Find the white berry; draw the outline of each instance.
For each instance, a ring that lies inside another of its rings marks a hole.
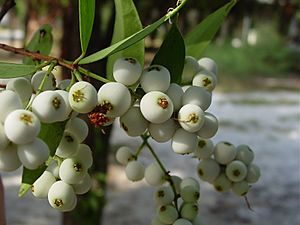
[[[181,218],[177,220],[172,224],[175,225],[193,225],[190,221],[186,219]]]
[[[46,75],[47,71],[37,71],[33,76],[31,80],[31,84],[34,91],[34,92],[38,92],[39,90],[39,88],[43,80]],[[46,82],[45,82],[43,87],[43,91],[48,90],[54,90],[56,86],[56,80],[53,74],[54,73],[50,73],[48,78],[46,78]]]
[[[169,87],[166,92],[167,95],[169,96],[173,103],[174,107],[174,111],[178,111],[182,105],[182,97],[183,93],[184,93],[182,89],[179,85],[175,83],[171,83]]]
[[[82,142],[87,138],[89,130],[87,123],[82,119],[78,117],[77,117],[70,119],[66,125],[66,126],[65,130],[70,132],[74,134],[77,138],[78,142],[80,143]]]
[[[213,159],[203,159],[205,160],[201,160],[197,168],[197,171],[200,178],[205,181],[212,183],[219,175],[221,171],[220,165]]]
[[[234,182],[239,182],[243,180],[247,175],[247,168],[245,164],[241,161],[237,160],[235,160],[231,162],[226,166],[226,170],[225,171],[228,178],[229,179]]]
[[[75,193],[81,195],[86,193],[91,189],[92,185],[92,180],[89,174],[87,172],[85,176],[80,182],[76,184],[74,184],[72,185],[74,189]]]
[[[182,75],[182,83],[187,84],[185,83],[190,83],[197,72],[201,69],[197,61],[194,57],[190,56],[186,56],[183,70]]]
[[[248,165],[253,161],[254,157],[254,153],[250,148],[249,146],[245,145],[240,145],[238,146],[237,147],[237,152],[236,159],[241,161],[247,165]]]
[[[181,205],[180,213],[182,218],[192,221],[194,219],[195,219],[198,213],[198,205],[194,203],[183,203],[182,207]]]
[[[248,171],[246,179],[247,181],[248,182],[252,184],[252,183],[256,183],[259,179],[261,175],[260,169],[256,164],[252,163],[248,165]]]
[[[77,184],[81,182],[85,176],[87,172],[87,168],[86,167],[82,161],[74,158],[67,158],[61,163],[59,171],[59,176],[61,179],[63,181],[69,184]]]
[[[132,161],[133,157],[133,155],[130,148],[126,146],[122,146],[117,150],[116,155],[116,160],[121,164],[125,166],[127,165],[129,161]]]
[[[198,60],[198,62],[199,66],[206,70],[211,72],[217,76],[217,66],[215,62],[215,61],[210,58],[205,57]]]
[[[22,102],[26,104],[29,100],[33,92],[31,84],[29,80],[23,77],[19,77],[21,78],[16,78],[12,79],[8,82],[6,86],[6,90],[11,90],[17,93],[20,98]]]
[[[198,138],[198,144],[196,149],[194,153],[195,156],[199,159],[208,159],[212,155],[214,151],[214,147],[213,143],[210,139],[206,139]]]
[[[90,168],[92,166],[93,160],[93,156],[92,151],[88,145],[84,144],[79,144],[76,154],[72,156],[72,158],[80,160],[81,164],[82,162],[86,168]]]
[[[148,130],[151,136],[155,141],[160,142],[160,143],[169,141],[173,136],[177,128],[177,125],[173,119],[170,119],[166,121],[166,122],[158,124],[150,123],[148,127]]]
[[[9,142],[9,140],[6,135],[5,133],[3,124],[0,122],[0,152],[3,148],[4,149],[8,146]]]
[[[0,92],[0,100],[1,98],[0,105],[0,122],[4,122],[7,116],[7,115],[16,110],[22,108],[22,103],[20,97],[14,92],[10,90],[5,90]]]
[[[72,133],[68,131],[65,131],[61,140],[56,150],[55,154],[60,157],[63,158],[67,158],[72,156],[76,154],[77,152],[79,143],[76,136]]]
[[[166,205],[158,207],[157,212],[159,219],[159,220],[163,222],[163,223],[170,224],[174,223],[178,217],[179,216],[177,211],[174,206],[170,205]]]
[[[225,174],[222,173],[216,180],[214,180],[213,184],[216,190],[220,192],[225,192],[229,191],[232,186],[232,182],[227,178]]]
[[[1,149],[0,152],[0,171],[9,172],[11,172],[17,169],[21,166],[21,162],[19,159],[17,152],[17,146],[13,144],[9,144],[5,149]]]
[[[163,184],[166,180],[166,175],[164,171],[161,168],[156,162],[154,162],[147,166],[147,167],[145,171],[145,179],[148,184],[154,186],[158,186]]]
[[[219,126],[217,118],[212,114],[207,112],[205,112],[204,115],[204,123],[203,125],[197,133],[197,135],[203,138],[210,138],[214,136],[217,133],[218,127]]]
[[[157,204],[160,205],[166,205],[171,204],[175,197],[174,193],[171,186],[169,184],[168,186],[164,186],[160,187],[156,190],[154,194],[154,198]]]
[[[125,172],[128,179],[132,181],[139,181],[143,179],[144,177],[145,168],[144,167],[142,163],[138,161],[130,161],[126,166],[125,168]]]
[[[44,172],[33,184],[31,189],[34,196],[38,198],[46,198],[48,195],[49,190],[52,185],[56,182],[56,180],[52,173],[48,172],[49,171],[44,171]]]
[[[185,92],[182,97],[182,103],[183,105],[190,104],[198,105],[204,112],[209,107],[211,103],[212,97],[211,93],[206,90],[203,88],[195,86],[190,86]]]
[[[179,128],[175,133],[172,139],[172,143],[171,143],[173,151],[176,153],[181,154],[188,154],[194,152],[197,147],[197,136],[193,133],[191,133],[181,128]]]
[[[232,187],[232,191],[235,195],[240,196],[245,196],[248,192],[250,188],[250,186],[247,181],[244,180],[240,182],[233,183]]]
[[[179,110],[178,115],[178,121],[182,128],[191,133],[196,132],[203,126],[204,122],[204,113],[202,109],[198,106],[193,104],[186,104]]]
[[[216,85],[217,80],[214,74],[208,71],[204,70],[203,70],[199,72],[198,72],[193,79],[192,84],[194,86],[202,87],[203,88],[210,92],[212,92],[214,89]]]
[[[216,161],[223,165],[225,165],[229,163],[234,160],[235,157],[237,153],[235,146],[228,142],[219,142],[215,147],[214,152],[214,156],[216,160]]]

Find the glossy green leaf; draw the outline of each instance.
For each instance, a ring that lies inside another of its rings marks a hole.
[[[37,30],[30,41],[25,48],[27,50],[33,52],[37,52],[45,55],[49,55],[51,51],[53,43],[52,29],[50,25],[48,24],[44,24]],[[23,63],[29,65],[33,65],[41,62],[35,61],[30,57],[26,57],[23,59]]]
[[[79,0],[79,21],[80,35],[80,39],[82,52],[86,52],[90,39],[92,32],[95,14],[95,0]]]
[[[115,0],[115,10],[116,12],[113,37],[111,44],[114,44],[124,39],[141,30],[142,30],[142,25],[138,13],[134,4],[132,0]],[[143,67],[144,59],[144,41],[140,41],[135,44],[131,46],[108,57],[107,68],[107,75],[108,79],[113,80],[112,71],[113,65],[116,60],[121,57],[132,57],[137,59]]]
[[[21,77],[33,74],[36,70],[36,66],[32,65],[28,65],[11,63],[0,62],[0,78],[10,78]]]
[[[176,24],[177,23],[174,23],[171,28],[162,44],[160,48],[156,54],[151,64],[153,65],[156,64],[165,66],[169,71],[171,75],[171,82],[174,83],[180,84],[181,82],[181,77],[184,65],[185,55],[185,47],[183,38]]]
[[[221,25],[233,6],[237,3],[237,0],[231,0],[231,1],[219,9],[208,16],[189,33],[187,34],[185,38],[186,52],[187,55],[192,56],[196,58],[200,58],[203,53],[205,49],[209,44],[219,29]]]
[[[48,146],[50,150],[50,155],[52,156],[55,154],[57,146],[58,146],[60,142],[64,132],[66,122],[65,121],[63,122],[58,122],[50,124],[42,124],[41,126],[41,130],[39,134],[39,138],[41,138]],[[45,171],[46,167],[47,166],[43,165],[42,166],[35,170],[31,170],[24,168],[23,170],[22,179],[22,183],[19,190],[19,196],[21,197],[25,195],[35,181]]]

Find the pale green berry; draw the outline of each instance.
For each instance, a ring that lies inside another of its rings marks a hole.
[[[31,80],[31,84],[34,91],[34,92],[38,92],[39,90],[39,88],[43,80],[46,75],[47,71],[37,71],[33,76]],[[43,86],[43,91],[48,90],[54,90],[56,86],[56,80],[53,74],[54,73],[50,73],[48,78],[46,78],[46,81]]]
[[[7,84],[6,86],[6,90],[11,90],[17,93],[24,105],[25,104],[29,101],[29,100],[33,92],[31,84],[29,80],[23,77],[18,77],[20,78],[15,78],[10,80]]]
[[[158,186],[163,184],[166,180],[166,175],[164,171],[161,168],[156,162],[154,162],[147,166],[147,167],[145,171],[145,179],[148,184],[154,186]]]
[[[218,178],[213,181],[213,184],[215,188],[218,192],[225,192],[229,191],[232,186],[232,182],[228,179],[224,173],[222,173]]]
[[[155,217],[153,220],[152,218],[151,225],[166,225],[166,224],[160,221],[158,217]]]
[[[82,119],[78,117],[76,117],[69,120],[66,125],[65,130],[70,132],[74,134],[76,136],[79,143],[83,142],[87,137],[88,135],[89,129],[87,123]]]
[[[181,108],[182,104],[182,97],[183,93],[184,93],[182,89],[179,85],[175,83],[171,83],[169,87],[166,92],[167,95],[169,96],[173,103],[174,107],[174,111],[178,111]]]
[[[213,153],[214,149],[214,147],[213,143],[210,139],[206,139],[198,138],[198,144],[196,149],[194,153],[195,156],[199,159],[206,159],[210,158]]]
[[[179,128],[174,134],[171,145],[174,152],[180,154],[188,154],[194,152],[197,147],[197,138],[196,134],[192,133],[189,132],[181,128]]]
[[[237,152],[237,151],[234,145],[228,142],[220,142],[215,146],[214,151],[214,157],[219,164],[225,165],[229,163],[235,159]]]
[[[63,137],[62,137],[60,142],[56,150],[55,154],[60,157],[63,158],[67,158],[72,156],[76,154],[78,149],[79,143],[76,136],[72,133],[68,131],[64,131]]]
[[[32,110],[42,122],[47,123],[51,123],[59,121],[66,119],[67,111],[67,106],[63,97],[58,93],[54,91],[44,91],[35,97],[32,103]]]
[[[92,151],[88,145],[84,144],[79,144],[77,150],[76,154],[72,156],[72,158],[80,160],[84,165],[86,168],[90,168],[92,166],[93,160],[93,155]]]
[[[129,163],[128,162],[132,161],[133,160],[133,156],[131,148],[130,148],[126,146],[122,146],[117,150],[116,155],[116,160],[121,164],[125,166]]]
[[[197,135],[203,138],[210,138],[214,136],[217,132],[219,124],[217,119],[213,114],[206,112],[204,114],[204,123],[203,125],[197,133]]]
[[[18,145],[18,155],[20,160],[25,168],[32,170],[36,169],[48,160],[50,153],[49,147],[47,145],[44,141],[38,138],[36,138],[33,142],[21,145]]]
[[[149,123],[143,116],[138,106],[133,106],[124,114],[120,117],[120,124],[123,129],[127,134],[128,135],[132,137],[136,137],[141,135],[145,132],[147,128]]]
[[[0,171],[3,172],[11,172],[17,169],[21,166],[21,162],[19,159],[17,152],[17,146],[13,144],[9,144],[5,149],[1,149],[0,152]]]
[[[200,178],[205,181],[212,183],[219,175],[221,171],[221,167],[220,166],[217,162],[216,160],[209,158],[207,159],[205,159],[201,160],[197,168],[197,171]]]
[[[97,91],[93,85],[85,81],[81,81],[72,85],[72,86],[69,91],[69,101],[71,108],[75,111],[79,113],[88,113],[92,111],[97,105],[98,104],[97,95]]]
[[[9,140],[6,135],[5,133],[3,124],[0,122],[0,152],[3,148],[4,149],[8,146],[9,142]]]
[[[190,221],[186,219],[181,218],[177,220],[172,224],[175,225],[193,225]]]
[[[192,177],[188,177],[183,179],[182,180],[180,184],[180,190],[184,189],[186,187],[190,186],[194,186],[198,191],[200,190],[200,186],[198,181],[194,178]]]
[[[166,205],[158,207],[157,212],[159,220],[163,222],[163,223],[170,224],[174,223],[178,217],[179,216],[177,211],[175,207],[172,205]]]
[[[183,203],[182,207],[181,205],[180,214],[182,218],[183,218],[191,221],[195,219],[198,213],[198,209],[199,209],[197,204],[193,203]]]
[[[101,107],[105,107],[107,110],[106,114],[111,117],[117,117],[121,116],[126,113],[126,111],[130,108],[131,104],[131,96],[130,92],[126,86],[121,83],[113,82],[112,82],[102,85],[98,92],[98,103]]]
[[[177,194],[180,194],[180,185],[182,181],[182,179],[180,177],[173,175],[172,174],[171,179],[172,180],[174,187],[175,185],[175,189]]]
[[[56,181],[50,188],[48,194],[48,200],[50,205],[54,208],[61,211],[71,211],[74,207],[74,203],[76,206],[76,202],[75,204],[77,198],[73,188],[70,184],[68,184],[63,181]]]
[[[159,124],[165,122],[169,119],[170,119],[173,113],[173,104],[170,98],[165,94],[161,92],[157,91],[151,91],[144,95],[141,100],[140,104],[140,108],[143,115],[148,121],[152,123]]]
[[[163,186],[158,188],[154,193],[154,198],[157,204],[160,205],[167,205],[172,203],[175,197],[174,193],[171,186],[169,185],[167,186]]]
[[[142,163],[138,161],[131,161],[126,165],[125,170],[125,171],[127,178],[131,181],[139,181],[143,179],[144,177],[145,169]]]
[[[206,57],[199,59],[198,62],[199,66],[210,72],[211,72],[217,76],[217,66],[214,60],[210,58]]]
[[[81,182],[84,178],[85,177],[87,172],[87,168],[86,167],[82,161],[74,158],[67,158],[61,163],[59,171],[59,176],[61,179],[63,181],[69,184],[77,184]]]
[[[194,57],[190,56],[186,56],[185,59],[184,66],[182,74],[182,83],[186,84],[187,83],[191,83],[191,82],[193,78],[196,74],[201,68],[198,63],[196,59]]]
[[[201,71],[197,73],[193,79],[192,84],[194,86],[202,87],[203,88],[210,92],[212,92],[216,86],[217,80],[214,74],[210,72],[205,70],[201,70]]]
[[[152,138],[156,141],[160,143],[169,141],[173,136],[177,128],[177,124],[176,123],[173,119],[171,119],[159,124],[149,123],[148,130]]]
[[[0,92],[0,100],[1,98],[0,105],[0,122],[4,122],[7,116],[12,112],[18,109],[21,109],[22,107],[22,103],[20,97],[14,92],[10,90],[5,90]]]
[[[236,159],[241,161],[247,165],[248,165],[253,161],[254,157],[254,153],[250,148],[249,146],[245,145],[240,145],[238,146],[237,147],[237,152]]]
[[[198,105],[203,111],[207,110],[211,103],[212,98],[212,94],[206,90],[204,88],[195,86],[191,86],[185,91],[182,97],[182,103],[183,105],[190,104]]]
[[[184,202],[195,203],[197,202],[200,197],[200,193],[198,188],[193,185],[188,185],[190,186],[185,186],[185,187],[181,189],[180,194],[180,195]]]
[[[56,182],[56,178],[53,175],[53,174],[47,171],[44,171],[44,172],[33,184],[31,189],[34,196],[38,198],[46,198],[48,195],[49,190],[52,185]]]
[[[151,91],[155,91],[166,92],[169,87],[170,83],[170,74],[167,68],[163,66],[159,65],[151,65],[151,66],[145,69],[142,74],[140,81],[140,83],[144,91],[147,93]]]
[[[240,196],[245,196],[248,192],[250,188],[250,187],[247,181],[243,180],[244,181],[238,182],[233,183],[232,187],[232,191],[235,195]]]
[[[203,126],[204,122],[204,113],[202,109],[198,106],[193,104],[187,104],[183,106],[182,106],[178,113],[178,121],[182,128],[189,132],[193,133],[198,131]]]
[[[129,57],[124,57],[126,58],[120,58],[116,60],[113,66],[113,76],[116,81],[128,86],[135,84],[139,79],[142,73],[142,68],[140,64],[137,60],[137,59]]]
[[[252,163],[248,165],[248,171],[246,179],[246,181],[252,184],[252,183],[256,183],[259,179],[261,175],[260,169],[256,164]]]
[[[92,180],[89,174],[87,172],[83,179],[79,183],[75,184],[72,185],[76,194],[81,195],[86,193],[91,189],[92,185]]]
[[[229,179],[234,182],[239,182],[243,180],[247,175],[247,168],[245,164],[241,161],[237,160],[235,160],[231,162],[226,166],[226,170],[225,171],[228,178]]]

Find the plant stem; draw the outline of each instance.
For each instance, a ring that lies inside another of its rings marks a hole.
[[[82,58],[84,58],[84,57],[86,53],[87,52],[82,52],[80,56],[72,63],[76,65],[77,65]]]
[[[79,71],[77,70],[73,72],[74,75],[78,81],[82,81],[83,80],[81,75]]]
[[[111,82],[111,81],[105,78],[94,73],[87,70],[82,67],[78,67],[78,71],[87,76],[102,82],[104,83],[108,83]]]

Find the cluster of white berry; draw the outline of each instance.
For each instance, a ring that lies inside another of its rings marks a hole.
[[[64,90],[56,90],[56,82],[53,74],[44,71],[40,71],[33,75],[32,79],[22,78],[11,79],[6,86],[6,90],[0,91],[0,171],[4,171],[9,172],[18,169],[21,165],[30,170],[34,170],[46,165],[48,166],[46,170],[35,182],[32,186],[32,191],[33,195],[39,198],[47,198],[51,206],[62,211],[71,211],[76,205],[77,199],[76,194],[84,194],[91,188],[91,179],[88,173],[88,169],[92,166],[92,152],[88,145],[82,144],[88,134],[88,126],[85,121],[77,117],[79,112],[73,107],[71,99],[68,92]],[[68,120],[63,136],[57,148],[53,157],[50,157],[50,151],[48,146],[43,140],[38,137],[41,129],[41,123],[47,124]],[[43,91],[39,90],[41,83]],[[23,108],[27,105],[26,109]]]
[[[220,192],[224,192],[228,191],[232,188],[233,193],[239,196],[243,196],[247,194],[250,188],[250,184],[256,183],[260,176],[260,170],[258,166],[253,163],[254,156],[254,152],[246,145],[240,145],[236,147],[230,143],[226,142],[218,142],[215,147],[210,139],[201,139],[199,143],[197,151],[195,152],[195,156],[201,160],[199,164],[197,169],[199,177],[203,180],[208,182],[214,185],[215,189]]]

